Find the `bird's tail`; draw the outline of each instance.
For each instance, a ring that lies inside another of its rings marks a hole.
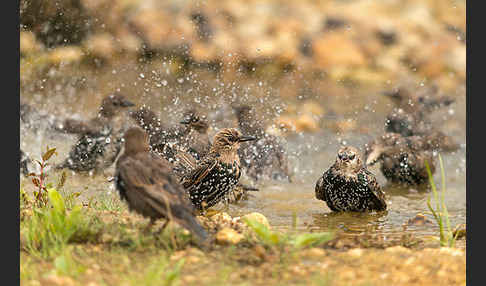
[[[207,243],[209,236],[207,232],[197,220],[192,213],[186,210],[182,210],[182,211],[175,213],[174,212],[174,217],[173,219],[179,224],[185,228],[189,230],[196,236],[197,236],[198,243],[203,244]]]

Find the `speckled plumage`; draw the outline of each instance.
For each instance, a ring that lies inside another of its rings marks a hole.
[[[286,180],[291,181],[291,177],[286,149],[284,148],[282,140],[275,136],[265,132],[263,127],[260,122],[256,118],[254,111],[249,105],[242,105],[240,106],[233,106],[238,120],[239,127],[243,133],[256,137],[257,141],[250,145],[244,146],[238,151],[241,161],[241,165],[244,170],[246,175],[256,181],[261,178]]]
[[[74,171],[81,171],[102,170],[112,165],[116,159],[121,149],[122,142],[122,138],[125,127],[122,122],[114,122],[115,116],[124,108],[135,105],[119,94],[114,94],[104,98],[102,102],[98,116],[86,122],[69,119],[65,120],[63,125],[59,126],[59,130],[68,133],[73,133],[79,135],[77,142],[71,149],[68,156],[63,163],[56,166],[57,169],[64,168],[68,168]]]
[[[195,218],[193,213],[194,209],[178,179],[172,172],[172,166],[167,160],[150,151],[148,140],[148,135],[141,129],[137,127],[133,127],[126,132],[125,137],[125,150],[117,162],[116,167],[115,183],[121,198],[128,203],[129,209],[151,219],[151,222],[161,218],[169,220],[173,220],[193,233],[202,241],[207,240],[207,233]]]
[[[335,162],[322,176],[317,182],[315,188],[315,194],[317,199],[325,201],[330,209],[337,212],[348,211],[364,212],[365,211],[384,211],[387,207],[384,194],[374,175],[363,165],[359,156],[357,148],[352,147],[342,147],[338,152],[338,156]]]
[[[182,183],[195,207],[200,210],[210,208],[226,198],[233,190],[238,183],[241,175],[240,168],[240,161],[237,152],[240,142],[254,140],[254,138],[244,136],[237,130],[233,128],[227,128],[220,131],[215,135],[213,144],[208,155],[203,158],[197,165],[195,169],[191,171],[182,178]]]
[[[372,165],[378,162],[381,163],[381,170],[383,174],[390,182],[411,185],[420,185],[428,182],[428,174],[425,165],[426,160],[433,175],[435,171],[435,166],[433,152],[437,147],[427,137],[417,136],[411,136],[405,137],[398,133],[385,133],[385,134],[369,143],[365,147],[366,165]]]

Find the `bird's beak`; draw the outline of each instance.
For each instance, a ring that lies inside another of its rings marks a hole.
[[[251,141],[255,140],[258,138],[251,136],[241,136],[238,141],[240,142]]]
[[[370,166],[376,163],[378,159],[381,155],[383,152],[383,148],[381,147],[377,147],[373,149],[371,153],[367,156],[366,161],[366,165]]]

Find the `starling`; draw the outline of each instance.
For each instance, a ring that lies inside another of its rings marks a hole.
[[[117,93],[108,96],[103,99],[98,115],[94,118],[86,122],[70,119],[65,120],[63,125],[59,126],[60,130],[64,132],[78,134],[79,136],[77,143],[70,150],[68,158],[62,163],[56,166],[57,169],[68,168],[74,171],[81,171],[102,170],[112,165],[116,159],[121,149],[122,141],[122,136],[124,127],[114,120],[121,109],[135,105],[126,99],[123,95]]]
[[[176,175],[182,178],[197,168],[197,162],[196,158],[189,153],[182,150],[178,150],[177,152],[173,170]],[[238,182],[234,189],[230,193],[227,197],[227,202],[232,204],[247,198],[247,192],[252,191],[259,191],[259,189],[251,186],[246,185],[240,182]]]
[[[434,84],[422,87],[414,91],[410,89],[414,84],[409,81],[401,82],[397,87],[389,91],[385,91],[383,94],[392,100],[396,105],[387,117],[385,125],[385,131],[390,132],[399,133],[405,136],[422,135],[430,132],[434,129],[432,123],[429,118],[429,114],[435,110],[451,104],[455,101],[452,97],[440,94],[438,86]]]
[[[138,127],[132,127],[124,134],[125,144],[124,152],[116,162],[115,185],[119,192],[121,198],[127,202],[130,210],[150,218],[150,226],[158,219],[164,218],[167,220],[163,229],[171,219],[197,236],[200,242],[204,242],[208,237],[207,233],[194,216],[194,209],[178,179],[172,172],[172,167],[170,163],[162,157],[151,151],[149,144],[149,136],[144,130]]]
[[[149,141],[153,151],[161,154],[166,142],[168,135],[168,130],[166,126],[162,122],[153,111],[148,108],[144,106],[139,109],[135,111],[130,112],[130,117],[134,119],[136,123],[146,131],[149,135]]]
[[[322,176],[317,182],[315,188],[316,199],[325,201],[330,209],[337,212],[348,211],[355,211],[359,212],[372,211],[384,211],[387,207],[384,194],[374,175],[366,169],[361,160],[357,149],[353,147],[342,147],[338,152],[337,158],[335,162]]]
[[[256,137],[257,141],[253,144],[241,147],[238,153],[241,159],[241,165],[247,175],[255,181],[261,178],[287,180],[291,183],[291,176],[288,163],[287,152],[278,138],[265,132],[263,127],[260,122],[256,119],[254,110],[249,105],[242,105],[240,106],[233,106],[238,120],[239,127],[243,133]]]
[[[179,123],[186,125],[187,130],[184,134],[180,139],[180,145],[185,149],[194,157],[199,160],[209,153],[210,148],[211,144],[209,138],[208,131],[209,125],[206,119],[206,116],[199,116],[197,112],[193,110],[189,110],[185,112],[183,120]]]
[[[387,133],[379,138],[367,144],[365,148],[366,165],[372,165],[378,162],[381,162],[381,171],[386,178],[393,183],[418,186],[428,182],[428,174],[425,163],[427,161],[429,165],[432,175],[435,171],[434,159],[433,154],[434,147],[425,137],[417,136],[418,135],[405,137],[398,133]]]
[[[225,128],[218,132],[214,137],[213,143],[208,154],[198,163],[196,168],[184,176],[181,181],[195,207],[199,210],[203,210],[212,207],[222,200],[227,199],[238,183],[241,175],[240,168],[240,160],[237,152],[241,142],[254,140],[257,138],[250,136],[243,136],[237,129],[231,128]]]

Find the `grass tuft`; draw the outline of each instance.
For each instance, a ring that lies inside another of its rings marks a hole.
[[[427,160],[425,163],[434,199],[436,203],[435,210],[432,206],[431,199],[429,196],[427,200],[427,205],[438,225],[439,226],[440,242],[441,247],[447,246],[450,247],[454,247],[457,236],[458,235],[454,236],[450,223],[448,211],[444,201],[446,188],[445,185],[445,173],[442,159],[439,153],[438,157],[440,162],[441,176],[441,189],[440,198]]]

